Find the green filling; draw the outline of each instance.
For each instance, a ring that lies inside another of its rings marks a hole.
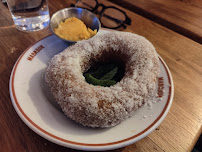
[[[90,73],[89,75],[88,73],[84,75],[87,82],[94,85],[98,85],[108,87],[112,85],[116,84],[116,81],[112,80],[101,80],[94,78]]]
[[[117,74],[118,68],[119,67],[115,67],[107,73],[102,77],[101,76],[101,80],[110,80]]]
[[[94,67],[90,69],[86,72],[84,74],[85,80],[90,84],[97,85],[101,86],[108,87],[115,84],[120,81],[124,74],[124,68],[121,64],[113,63],[106,63],[102,64],[98,64],[100,65]]]

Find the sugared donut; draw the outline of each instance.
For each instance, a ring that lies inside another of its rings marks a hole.
[[[126,32],[108,32],[108,33],[96,36],[89,40],[83,40],[69,47],[51,59],[45,73],[45,79],[56,101],[58,102],[66,116],[85,126],[96,127],[110,127],[118,124],[127,118],[133,115],[135,111],[143,105],[153,93],[156,87],[156,83],[159,72],[159,61],[158,56],[152,44],[142,36]],[[83,73],[89,69],[94,62],[105,59],[107,60],[114,57],[120,60],[122,60],[125,65],[125,73],[121,81],[109,87],[95,86],[86,82]]]

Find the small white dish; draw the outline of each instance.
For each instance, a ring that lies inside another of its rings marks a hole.
[[[75,149],[93,151],[97,151],[115,149],[123,147],[136,142],[146,136],[158,127],[168,113],[172,103],[174,91],[173,81],[169,70],[166,64],[159,55],[160,67],[159,83],[156,89],[157,97],[150,99],[149,104],[146,104],[141,108],[136,111],[134,116],[124,121],[120,124],[114,127],[105,129],[95,129],[82,126],[70,120],[56,107],[52,103],[43,89],[43,74],[49,60],[56,54],[64,50],[69,45],[54,35],[51,35],[39,41],[30,47],[20,56],[15,65],[11,74],[9,88],[10,86],[10,94],[13,105],[16,111],[25,124],[38,134],[48,140],[63,146]],[[101,29],[100,33],[108,32]]]

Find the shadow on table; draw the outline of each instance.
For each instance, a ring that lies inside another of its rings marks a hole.
[[[202,136],[201,134],[195,146],[192,151],[193,152],[202,152]]]

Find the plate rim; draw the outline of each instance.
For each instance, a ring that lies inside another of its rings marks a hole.
[[[12,70],[9,83],[9,90],[12,103],[18,115],[27,126],[36,133],[46,139],[54,143],[58,144],[62,146],[80,150],[91,150],[89,151],[98,150],[108,150],[120,148],[124,146],[126,146],[136,142],[141,139],[145,137],[149,134],[155,129],[159,126],[166,116],[172,104],[174,93],[174,88],[172,76],[170,71],[164,60],[162,59],[160,55],[158,55],[159,59],[159,60],[163,65],[167,74],[169,85],[170,83],[168,98],[164,107],[162,111],[158,117],[145,129],[137,134],[133,135],[130,137],[117,141],[107,143],[103,143],[99,144],[99,143],[95,144],[83,143],[72,141],[58,137],[55,135],[43,129],[31,120],[26,114],[20,106],[20,105],[16,97],[14,86],[15,73],[19,63],[28,50],[41,41],[51,36],[53,36],[53,34],[51,34],[39,40],[28,47],[20,56],[16,62]]]

